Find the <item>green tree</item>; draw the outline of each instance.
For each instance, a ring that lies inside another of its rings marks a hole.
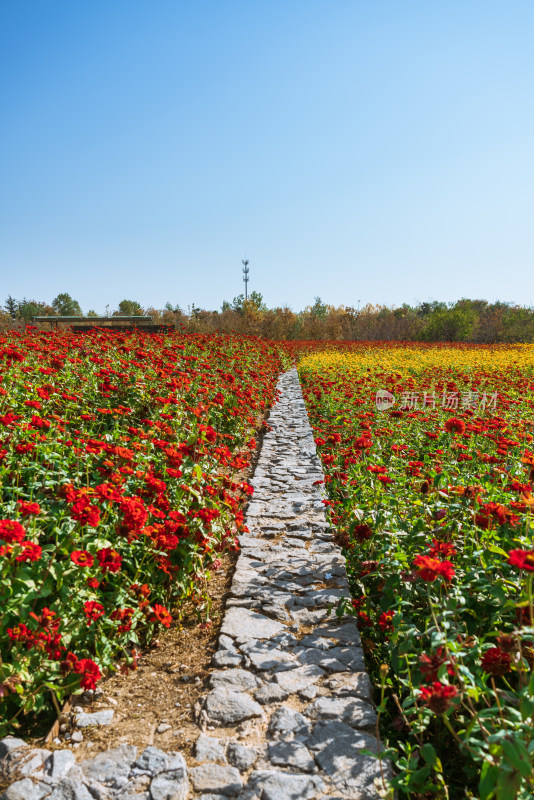
[[[134,316],[142,316],[144,312],[142,307],[137,301],[124,299],[120,302],[118,308],[118,314],[116,311],[115,315]]]
[[[314,299],[314,305],[310,307],[311,314],[322,319],[326,318],[328,316],[329,308],[327,304],[323,303],[322,299],[318,295]]]
[[[267,312],[267,307],[265,303],[264,303],[262,294],[256,291],[252,291],[247,300],[245,301],[248,308],[255,311],[262,312]]]
[[[428,341],[463,341],[468,340],[471,336],[478,318],[475,309],[463,307],[458,308],[438,309],[431,313],[421,335],[422,339]]]
[[[7,299],[4,306],[5,310],[13,320],[17,318],[18,306],[17,301],[10,295]]]
[[[98,315],[96,311],[92,309],[91,309],[87,312],[87,316],[90,317],[97,317]]]
[[[18,303],[17,310],[17,317],[29,323],[36,316],[54,316],[55,312],[54,308],[42,302],[33,300],[28,301],[25,297],[23,300]]]
[[[55,312],[60,316],[82,316],[82,311],[78,302],[67,293],[60,293],[52,302],[52,306]]]

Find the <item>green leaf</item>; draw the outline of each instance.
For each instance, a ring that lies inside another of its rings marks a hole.
[[[421,756],[427,764],[433,767],[437,760],[437,755],[435,749],[432,744],[426,743],[421,747],[420,752]]]
[[[479,787],[480,800],[489,800],[495,795],[497,779],[498,779],[500,771],[499,767],[486,760],[482,766]]]
[[[497,780],[497,800],[516,800],[518,791],[521,783],[521,778],[518,772],[514,771],[504,770],[501,768],[499,771],[499,776]]]
[[[512,741],[508,739],[504,739],[501,743],[502,749],[505,757],[512,767],[520,772],[523,777],[529,778],[532,773],[529,754],[524,745],[520,740],[516,740]]]

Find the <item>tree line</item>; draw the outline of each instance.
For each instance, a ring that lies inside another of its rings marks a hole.
[[[151,315],[154,323],[172,326],[193,333],[232,332],[282,340],[301,339],[336,340],[433,341],[458,341],[478,343],[515,342],[534,342],[534,309],[510,303],[463,299],[450,303],[435,301],[397,307],[367,304],[360,310],[350,306],[332,306],[316,297],[314,303],[297,312],[287,307],[268,308],[259,292],[252,292],[247,299],[241,294],[231,302],[224,301],[220,310],[205,310],[192,305],[185,311],[177,304],[167,303],[163,309],[144,307],[137,301],[124,299],[113,311],[106,313],[111,317],[121,315],[132,316]],[[61,293],[49,305],[39,301],[25,299],[18,301],[9,296],[0,312],[0,325],[3,329],[22,326],[36,316],[81,316],[80,304],[67,293]],[[89,310],[86,316],[100,316],[93,310]]]

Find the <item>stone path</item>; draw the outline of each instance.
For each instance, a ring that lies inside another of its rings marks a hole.
[[[246,800],[341,800],[372,800],[379,797],[380,760],[361,751],[377,752],[376,715],[371,702],[371,688],[354,619],[337,620],[335,609],[340,598],[348,594],[344,559],[334,543],[326,521],[320,485],[323,477],[295,368],[279,379],[280,399],[271,412],[253,482],[255,492],[247,514],[248,534],[241,537],[241,550],[214,660],[217,669],[210,675],[210,688],[196,711],[200,732],[195,751],[197,765],[188,770],[180,753],[165,753],[151,746],[138,757],[135,748],[125,745],[76,765],[70,751],[37,751],[11,745],[21,740],[3,740],[0,747],[11,751],[4,763],[22,756],[35,762],[36,769],[26,769],[25,777],[1,795],[0,800],[106,800],[111,797],[120,800],[223,800],[226,796]]]

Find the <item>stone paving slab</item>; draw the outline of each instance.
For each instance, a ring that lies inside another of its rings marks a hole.
[[[279,378],[280,399],[272,411],[253,481],[254,492],[247,514],[248,533],[240,537],[241,548],[214,663],[225,667],[212,678],[212,686],[198,710],[202,747],[196,758],[207,765],[218,761],[203,751],[210,740],[219,750],[244,745],[255,755],[237,765],[244,783],[237,800],[286,800],[301,798],[346,798],[371,800],[380,796],[376,783],[380,776],[380,760],[362,751],[377,753],[376,713],[372,703],[372,687],[366,672],[358,630],[353,617],[339,621],[334,612],[340,598],[348,594],[345,561],[328,527],[321,488],[324,478],[295,369]],[[231,704],[218,687],[225,685],[232,693]]]
[[[71,751],[30,748],[20,738],[0,740],[0,767],[14,782],[0,794],[0,800],[235,800],[379,800],[381,767],[377,756],[376,715],[355,619],[338,620],[334,612],[340,598],[348,594],[345,561],[328,528],[319,481],[324,479],[295,368],[279,377],[279,402],[272,409],[253,483],[255,491],[247,513],[248,533],[240,537],[240,553],[213,663],[218,668],[210,677],[209,689],[196,710],[199,734],[195,749],[196,766],[188,770],[182,754],[148,747],[140,754],[134,746],[122,745],[78,764]]]

